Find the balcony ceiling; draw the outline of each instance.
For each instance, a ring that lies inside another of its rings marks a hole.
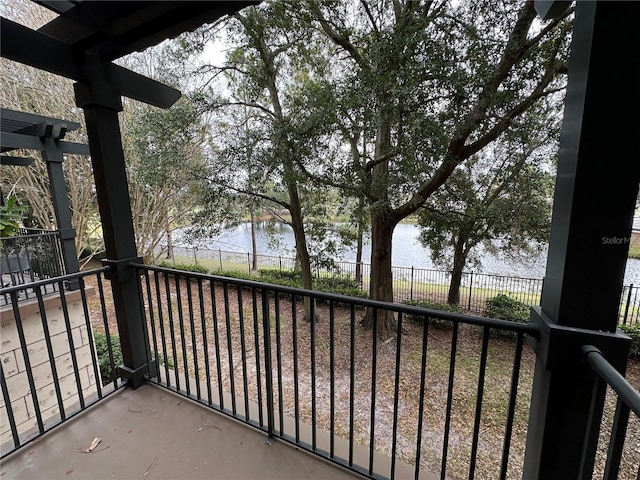
[[[82,83],[95,84],[95,79],[100,78],[124,96],[163,108],[168,108],[181,96],[179,91],[110,62],[135,51],[140,51],[208,23],[213,23],[225,15],[232,14],[247,6],[261,3],[254,0],[250,1],[168,2],[135,1],[119,2],[65,0],[59,1],[37,0],[39,4],[55,12],[59,15],[36,31],[2,17],[0,28],[0,49],[2,57],[62,76]]]
[[[129,1],[125,2],[68,0],[60,1],[38,0],[37,3],[57,13],[58,17],[37,30],[76,49],[94,54],[104,61],[111,61],[135,51],[140,51],[157,44],[168,38],[173,38],[184,32],[193,30],[206,23],[211,23],[228,14],[232,14],[247,6],[259,3],[258,1],[220,1],[200,2],[178,1],[155,2],[149,1]]]

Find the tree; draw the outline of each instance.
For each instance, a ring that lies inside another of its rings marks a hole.
[[[200,181],[206,174],[203,148],[207,140],[207,129],[199,120],[198,100],[184,95],[174,106],[166,110],[131,102],[127,106],[122,117],[123,133],[123,145],[127,166],[127,172],[137,250],[148,263],[159,257],[158,246],[164,237],[170,243],[171,233],[177,228],[190,225],[194,213],[202,201]]]
[[[430,249],[433,262],[451,269],[451,281],[446,302],[458,306],[463,271],[469,260],[477,262],[473,255],[475,248],[482,243],[489,250],[500,250],[511,254],[529,252],[542,242],[547,241],[550,225],[553,179],[553,166],[548,159],[553,158],[552,146],[556,132],[542,140],[525,135],[532,127],[518,131],[516,137],[497,142],[469,160],[454,172],[444,186],[431,196],[419,212],[419,223],[421,227],[421,242]]]
[[[458,166],[471,159],[506,132],[517,129],[517,119],[540,100],[564,88],[561,75],[566,69],[564,62],[567,54],[570,9],[562,17],[538,27],[533,3],[460,2],[456,5],[443,1],[362,1],[356,6],[351,3],[307,1],[304,14],[310,15],[319,32],[335,46],[334,62],[342,64],[335,75],[323,79],[328,88],[338,91],[337,85],[355,85],[359,92],[347,92],[354,108],[368,109],[374,125],[367,135],[374,141],[365,163],[348,172],[350,181],[341,183],[342,188],[363,193],[370,210],[372,250],[370,294],[375,300],[392,301],[391,240],[396,225],[423,206],[432,195],[447,182]],[[394,333],[393,314],[378,311],[376,328],[382,338]],[[364,324],[372,328],[375,317],[369,312]]]
[[[270,205],[276,205],[288,212],[288,217],[279,217],[292,227],[295,241],[297,265],[300,269],[304,288],[313,290],[312,260],[315,256],[309,245],[317,246],[315,258],[316,262],[322,253],[331,252],[335,244],[332,240],[327,215],[326,190],[321,186],[306,182],[299,166],[315,163],[313,145],[317,136],[314,131],[301,128],[303,112],[296,109],[293,99],[298,91],[298,86],[305,80],[300,58],[309,59],[312,53],[304,49],[310,32],[292,20],[281,3],[274,2],[238,12],[227,26],[228,35],[234,42],[224,66],[213,70],[213,77],[224,71],[229,93],[212,100],[212,109],[227,113],[219,122],[219,129],[225,132],[216,149],[210,182],[212,188],[222,193],[216,197],[222,198],[230,192],[252,196]],[[310,300],[305,298],[305,318],[311,320],[318,316]],[[243,128],[248,121],[252,124],[250,129]],[[265,187],[271,185],[271,191]]]

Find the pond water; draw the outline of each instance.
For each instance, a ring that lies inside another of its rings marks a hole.
[[[466,269],[481,273],[536,278],[544,277],[546,265],[546,247],[543,246],[537,256],[526,258],[508,258],[504,255],[495,255],[482,249],[479,252],[480,263],[477,268]],[[419,227],[411,224],[399,224],[394,231],[392,251],[392,265],[397,266],[413,266],[417,268],[438,269],[432,262],[430,251],[419,242]],[[215,250],[223,250],[237,252],[251,252],[251,231],[249,222],[244,222],[226,228],[220,235],[198,241],[198,246]],[[294,256],[294,239],[292,229],[284,223],[275,223],[272,228],[278,233],[279,241],[276,246],[270,242],[266,222],[258,222],[257,235],[258,254],[277,256]],[[624,284],[640,284],[640,260],[628,259]],[[355,247],[345,249],[340,259],[350,261],[355,261]],[[370,244],[366,243],[363,250],[363,260],[368,263],[370,256]]]

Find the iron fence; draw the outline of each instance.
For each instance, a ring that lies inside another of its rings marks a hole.
[[[390,478],[407,474],[419,478],[438,471],[440,478],[480,475],[484,478],[520,478],[524,453],[524,441],[535,356],[524,344],[526,334],[536,335],[535,327],[516,323],[284,287],[151,266],[136,265],[152,353],[159,361],[158,377],[152,381],[268,433],[269,438],[278,438],[371,478]],[[369,331],[357,326],[365,315],[374,320]],[[383,333],[384,342],[375,340]]]
[[[123,385],[116,372],[119,365],[117,335],[112,334],[116,326],[108,323],[107,309],[113,300],[103,287],[103,274],[107,268],[61,276],[0,289],[0,297],[9,297],[9,304],[2,308],[2,361],[0,365],[0,383],[3,397],[0,410],[2,414],[0,450],[3,457],[34,440],[58,425],[70,419]],[[20,299],[29,288],[39,307],[36,311],[21,308]],[[79,281],[81,288],[72,292],[65,292],[64,282]],[[95,346],[99,337],[102,343],[102,351]],[[55,293],[49,295],[52,284],[56,284]]]
[[[602,479],[607,480],[614,480],[620,478],[630,478],[635,474],[636,478],[640,478],[640,453],[638,441],[640,433],[640,394],[608,361],[599,349],[591,345],[586,345],[581,348],[585,359],[597,375],[594,385],[594,396],[597,391],[608,387],[615,395],[615,409],[608,434],[598,421],[594,421],[594,411],[591,410],[589,424],[599,427],[601,440],[606,451]],[[588,456],[583,456],[583,470],[587,472],[593,470],[593,459]],[[630,436],[628,432],[631,411],[633,411],[635,430]],[[590,465],[585,464],[590,461]]]
[[[57,277],[66,274],[62,254],[61,239],[58,231],[54,231],[27,229],[20,229],[18,236],[10,237],[1,239],[0,248],[0,263],[1,287],[12,286],[31,283]],[[43,283],[40,288],[43,293],[52,293],[58,290],[58,282]],[[20,289],[20,299],[35,298],[35,291],[31,288]],[[9,301],[7,295],[0,295],[0,305],[7,305]]]
[[[539,306],[544,279],[495,275],[471,272],[464,272],[462,276],[458,306],[467,311],[484,315],[486,300],[498,294],[507,294],[517,300],[530,306]],[[399,266],[392,266],[394,285],[394,301],[400,303],[408,300],[413,301],[428,300],[432,302],[447,303],[451,275],[448,271]],[[214,250],[193,246],[173,246],[169,255],[166,245],[159,247],[167,262],[174,265],[192,261],[207,268],[212,272],[237,270],[251,272],[254,262],[254,255],[249,253]],[[314,265],[314,273],[319,278],[339,274],[358,282],[364,291],[368,291],[368,280],[370,276],[370,264],[345,261],[333,261],[328,264]],[[640,323],[640,286],[625,285],[621,294],[619,313],[619,324],[633,324]],[[296,259],[292,257],[263,255],[257,254],[255,260],[258,269],[266,269],[293,270],[296,266]]]

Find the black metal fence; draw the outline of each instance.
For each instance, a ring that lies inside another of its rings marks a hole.
[[[591,345],[586,345],[581,349],[585,359],[597,375],[594,387],[594,392],[608,387],[615,395],[615,410],[612,416],[609,433],[601,426],[601,442],[606,452],[602,475],[603,480],[614,480],[620,478],[631,478],[635,476],[640,480],[640,423],[640,394],[629,383],[607,360],[599,349]],[[634,413],[634,430],[629,435],[630,413]],[[601,424],[593,421],[594,412],[592,410],[589,424]],[[590,462],[594,460],[585,455],[582,462]],[[590,471],[593,467],[589,468],[583,465],[586,471]]]
[[[277,438],[371,478],[413,477],[418,478],[521,478],[536,354],[525,343],[526,336],[538,336],[536,326],[408,306],[143,265],[132,265],[136,270],[151,353],[159,367],[152,381],[265,432],[269,439]],[[69,419],[123,385],[118,378],[118,344],[109,289],[103,287],[105,268],[1,289],[0,294],[9,296],[11,306],[3,308],[3,360],[0,364],[3,457]],[[608,449],[605,459],[595,467],[608,478],[633,478],[639,473],[640,453],[637,449],[640,397],[594,348],[584,347],[586,360],[616,395],[610,435],[602,428],[600,442]],[[39,312],[22,316],[18,298],[24,288],[33,288]],[[65,293],[63,283],[78,280],[82,289]],[[57,281],[57,294],[44,296],[42,287]],[[16,333],[7,335],[6,325],[14,321]],[[361,328],[359,322],[370,320],[372,329]],[[33,341],[33,331],[41,331],[42,339]]]
[[[0,239],[0,265],[1,287],[13,286],[32,283],[41,280],[58,277],[66,274],[62,254],[61,239],[58,231],[37,230],[29,229],[20,229],[18,236]],[[51,293],[57,291],[58,285],[57,281],[43,284],[40,288],[42,293]],[[35,291],[31,288],[20,289],[20,299],[35,298]],[[8,305],[8,299],[6,295],[0,295],[0,305]]]
[[[62,423],[70,419],[123,385],[115,373],[122,360],[118,357],[119,345],[114,331],[115,325],[109,325],[107,311],[113,300],[103,287],[103,274],[107,268],[73,274],[0,289],[0,297],[8,297],[9,303],[2,311],[2,361],[0,365],[0,382],[2,391],[1,454],[2,458]],[[24,295],[27,288],[38,303],[38,309],[35,313],[21,309],[19,301]],[[64,282],[79,281],[81,289],[65,293]],[[53,290],[55,284],[55,294],[44,295]]]
[[[528,325],[315,292],[137,264],[152,353],[160,362],[157,383],[266,432],[271,439],[276,437],[367,476],[381,478],[409,475],[420,479],[427,471],[439,473],[440,478],[478,477],[487,478],[521,478],[534,359],[533,353],[524,345],[525,335],[536,335],[536,329]],[[374,323],[371,330],[362,329],[358,324],[368,314]],[[382,332],[383,318],[391,319]],[[386,341],[375,341],[381,333]],[[304,320],[319,317],[315,323]]]
[[[502,293],[506,294],[530,306],[539,305],[544,279],[495,275],[470,272],[464,272],[461,281],[460,297],[458,306],[470,312],[484,315],[486,299]],[[452,274],[447,271],[412,267],[393,266],[394,292],[394,301],[399,303],[409,300],[428,300],[441,303],[447,303],[448,292]],[[161,257],[173,264],[194,262],[207,268],[212,272],[236,270],[250,272],[254,264],[254,256],[250,253],[233,252],[220,250],[213,250],[195,246],[173,246],[169,255],[166,246],[160,246]],[[368,281],[370,274],[370,264],[344,261],[333,261],[331,265],[315,266],[315,275],[321,277],[339,274],[359,281],[364,291],[368,290]],[[621,294],[619,314],[619,322],[623,324],[634,324],[640,322],[640,286],[625,285]],[[255,255],[255,263],[259,269],[294,270],[296,263],[295,258],[282,256]]]

